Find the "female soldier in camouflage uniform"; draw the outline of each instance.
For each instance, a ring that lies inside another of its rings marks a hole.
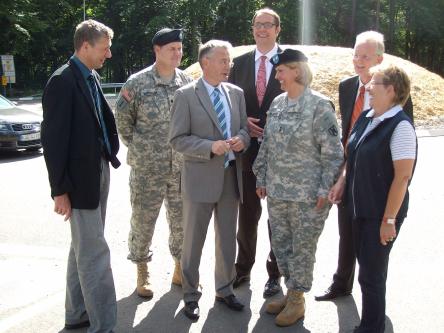
[[[343,152],[334,111],[332,104],[327,98],[309,88],[312,76],[306,57],[301,51],[287,49],[270,60],[276,69],[276,76],[285,92],[275,98],[268,112],[263,142],[253,167],[257,180],[257,195],[262,198],[268,195],[268,210],[272,236],[272,246],[277,258],[278,267],[285,280],[288,292],[283,299],[268,304],[266,309],[268,313],[277,314],[276,324],[280,326],[290,326],[303,317],[305,312],[305,302],[303,294],[311,289],[317,242],[322,231],[330,208],[327,198],[329,190],[334,183],[343,160]]]

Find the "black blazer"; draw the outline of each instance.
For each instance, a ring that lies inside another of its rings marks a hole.
[[[359,76],[355,76],[342,80],[339,85],[339,103],[341,116],[342,134],[342,142],[345,146],[345,141],[349,132],[350,128],[350,123],[353,110],[359,86]],[[413,112],[413,106],[412,101],[410,95],[408,99],[403,107],[403,109],[407,116],[411,119],[413,124],[414,119]]]
[[[256,49],[237,57],[233,60],[234,64],[229,75],[229,81],[243,89],[246,103],[246,112],[248,117],[252,117],[260,119],[259,125],[263,128],[266,122],[266,114],[274,98],[283,92],[280,88],[280,84],[275,78],[275,69],[273,68],[268,81],[263,101],[260,107],[259,106],[256,93],[255,78],[255,53]],[[250,146],[242,156],[243,170],[250,171],[259,149],[259,145],[256,138],[251,138]],[[278,46],[278,52],[282,51]]]
[[[69,62],[53,73],[45,87],[42,99],[43,113],[43,119],[41,131],[43,151],[47,167],[52,197],[68,193],[72,208],[81,209],[95,209],[99,206],[100,190],[101,158],[103,154],[101,141],[102,133],[89,88],[78,67],[73,62]],[[119,142],[114,117],[100,87],[99,94],[101,99],[103,115],[106,126],[111,148],[111,154],[105,153],[105,158],[116,168],[121,164],[116,156],[119,149]],[[98,74],[93,70],[94,75],[98,84]]]

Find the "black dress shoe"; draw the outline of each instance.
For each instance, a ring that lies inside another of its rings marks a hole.
[[[237,288],[244,283],[249,282],[250,280],[250,275],[241,275],[243,276],[236,275],[236,277],[233,283],[233,287],[234,289]]]
[[[89,320],[86,321],[74,324],[71,324],[65,323],[65,329],[68,330],[73,330],[82,328],[91,326]]]
[[[269,278],[265,285],[263,295],[263,297],[269,297],[274,295],[278,293],[281,289],[280,283],[280,279]]]
[[[184,311],[185,315],[189,318],[193,320],[197,320],[199,318],[200,314],[200,310],[198,304],[199,303],[195,301],[191,301],[189,302],[185,302]]]
[[[237,311],[241,311],[244,307],[245,306],[241,303],[239,301],[236,297],[236,296],[232,294],[227,296],[226,297],[216,296],[216,301],[224,303],[232,310]]]
[[[339,297],[342,297],[350,295],[352,293],[346,291],[334,289],[330,287],[325,293],[324,295],[319,296],[315,296],[315,300],[318,301],[327,301],[335,299]]]

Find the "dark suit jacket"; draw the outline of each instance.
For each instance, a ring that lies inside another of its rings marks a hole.
[[[350,129],[350,125],[351,117],[353,110],[359,85],[359,77],[358,75],[342,80],[339,85],[339,103],[341,116],[342,134],[342,142],[344,146],[344,144]],[[413,112],[413,107],[410,95],[406,103],[403,107],[403,110],[412,121],[412,123],[414,119]]]
[[[94,209],[98,207],[100,195],[101,158],[103,154],[101,141],[102,133],[90,91],[78,67],[72,61],[56,70],[50,78],[45,88],[42,99],[43,113],[43,119],[41,131],[45,159],[47,167],[52,197],[68,193],[72,208],[83,209]],[[116,156],[119,148],[118,136],[113,114],[100,89],[99,89],[103,115],[111,147],[111,154],[106,153],[105,157],[116,168],[121,164]],[[93,71],[95,77],[98,84],[98,74]]]
[[[229,76],[229,81],[243,89],[246,103],[246,112],[248,117],[252,117],[261,119],[259,125],[263,128],[266,122],[266,115],[271,103],[275,97],[283,92],[280,88],[280,84],[275,78],[275,69],[273,68],[269,78],[262,104],[259,108],[256,92],[255,79],[255,49],[238,57],[233,60],[234,64]],[[256,138],[251,138],[250,148],[242,155],[242,159],[243,169],[246,171],[251,171],[252,165],[257,155],[259,149],[259,145]],[[278,52],[282,51],[279,47]]]

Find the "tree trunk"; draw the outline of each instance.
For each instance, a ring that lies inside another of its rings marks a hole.
[[[388,38],[386,42],[386,46],[387,50],[390,53],[394,53],[395,47],[394,35],[395,21],[395,4],[396,0],[389,0],[389,27]]]
[[[352,6],[350,22],[349,32],[349,42],[351,46],[352,44],[353,46],[356,33],[356,14],[357,4],[357,0],[352,0]]]
[[[376,0],[376,10],[375,17],[375,30],[378,31],[379,31],[380,27],[380,0]]]

